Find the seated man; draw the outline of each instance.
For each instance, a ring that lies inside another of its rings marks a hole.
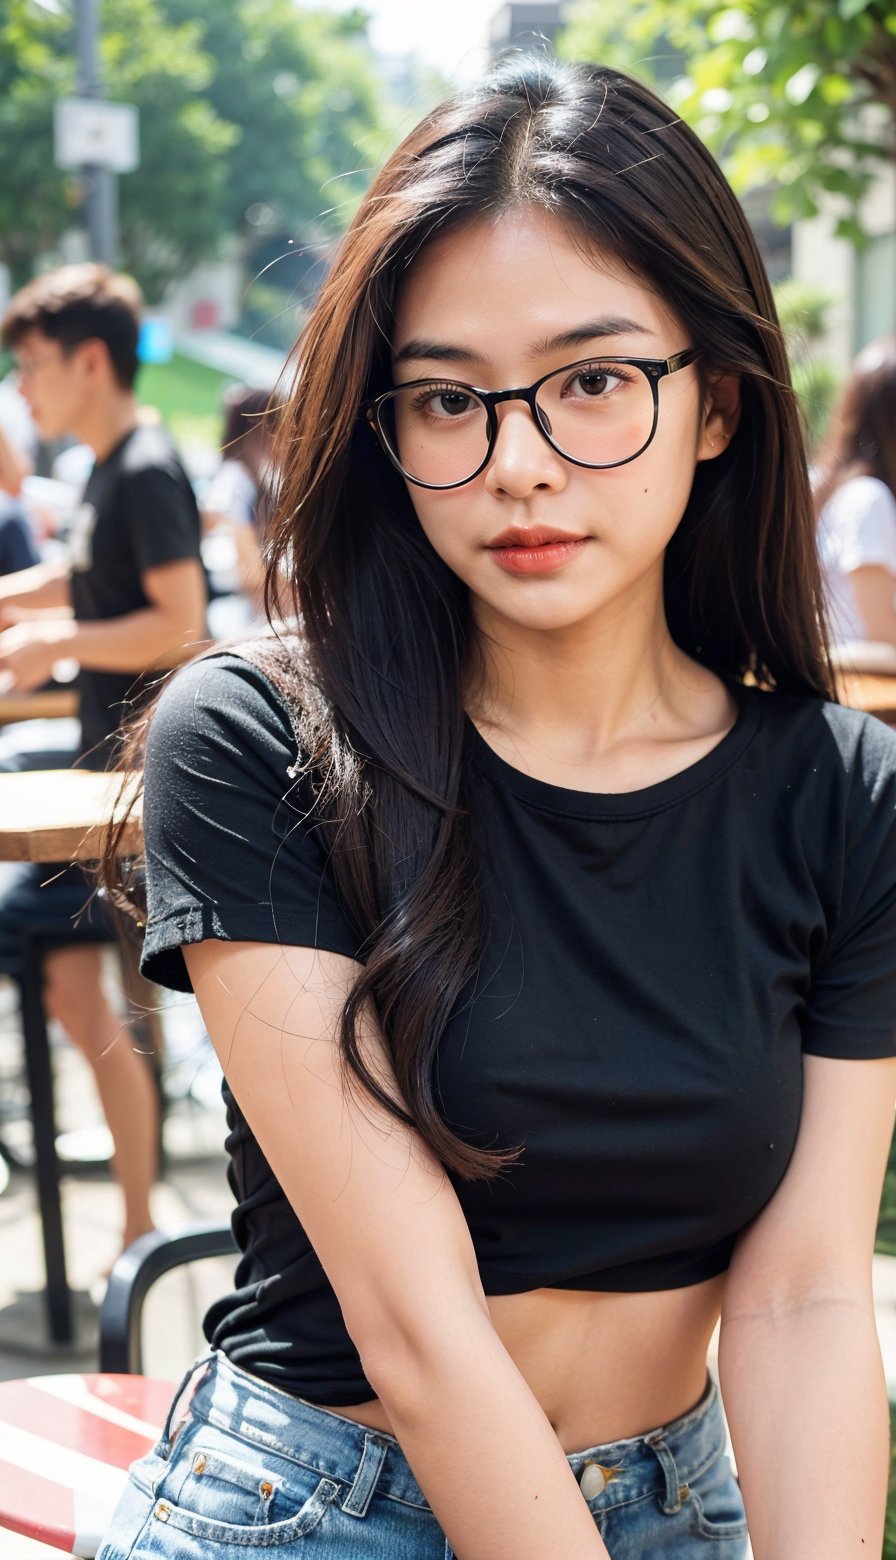
[[[68,433],[91,447],[95,455],[66,561],[38,565],[0,579],[0,685],[31,691],[46,682],[56,661],[69,657],[78,661],[81,732],[78,764],[104,768],[114,759],[118,725],[144,692],[143,673],[155,673],[205,633],[206,588],[199,553],[199,518],[190,482],[167,435],[159,427],[142,425],[134,392],[141,299],[133,281],[97,265],[83,263],[40,276],[13,297],[0,327],[3,344],[15,354],[23,392],[40,433],[49,440]],[[28,866],[9,870],[0,883],[0,972],[15,973],[21,958],[23,925],[61,923],[66,942],[46,960],[45,1006],[91,1064],[114,1145],[114,1167],[124,1198],[124,1244],[152,1227],[150,1194],[156,1171],[159,1105],[151,1072],[118,1022],[102,990],[99,940],[96,913],[71,925],[91,891],[80,871]]]

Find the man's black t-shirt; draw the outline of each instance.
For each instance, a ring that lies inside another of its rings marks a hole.
[[[105,459],[94,464],[71,536],[71,597],[76,621],[109,620],[140,610],[150,605],[142,585],[142,574],[149,569],[189,558],[199,559],[200,525],[196,501],[188,478],[168,435],[160,427],[140,425],[123,438]],[[94,751],[117,726],[142,691],[142,682],[132,671],[112,672],[82,668],[79,675],[80,714],[86,761],[104,764],[109,756],[102,750]]]
[[[739,708],[736,724],[714,750],[675,776],[638,791],[610,794],[573,791],[530,777],[501,759],[469,723],[465,764],[474,838],[480,841],[489,936],[477,978],[458,1000],[438,1048],[433,1084],[444,1119],[477,1146],[524,1149],[509,1173],[489,1183],[454,1181],[487,1295],[544,1287],[646,1292],[690,1285],[725,1271],[737,1238],[781,1184],[796,1141],[802,1102],[803,1055],[862,1059],[896,1054],[896,733],[854,710],[731,684]],[[361,940],[342,908],[306,778],[293,779],[297,736],[287,708],[258,668],[224,653],[189,665],[165,690],[150,728],[144,813],[149,901],[143,971],[161,984],[190,989],[181,947],[210,938],[314,946],[357,957]],[[216,1302],[205,1321],[209,1338],[238,1364],[310,1401],[338,1408],[373,1396],[330,1283],[236,1101],[225,1086],[239,1262],[235,1292]]]

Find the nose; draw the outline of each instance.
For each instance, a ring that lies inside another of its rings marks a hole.
[[[535,491],[561,491],[567,482],[567,464],[550,445],[539,430],[528,405],[509,402],[496,409],[498,432],[491,458],[485,474],[486,489],[493,494],[522,498]]]

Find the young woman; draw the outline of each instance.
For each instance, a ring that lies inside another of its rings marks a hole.
[[[768,283],[742,212],[706,149],[654,94],[614,71],[513,57],[423,121],[372,184],[299,345],[269,586],[272,605],[297,611],[302,635],[194,662],[166,690],[149,729],[145,815],[149,901],[143,968],[156,980],[195,991],[225,1072],[239,1265],[235,1287],[207,1316],[209,1342],[152,1453],[137,1465],[100,1557],[243,1555],[253,1547],[362,1560],[554,1560],[747,1554],[745,1502],[756,1560],[847,1560],[880,1552],[887,1467],[887,1405],[870,1290],[870,1250],[893,1119],[896,998],[896,739],[880,724],[832,704],[805,453]],[[741,1484],[733,1479],[706,1349],[721,1311],[720,1374]]]
[[[263,611],[264,575],[261,544],[268,516],[269,503],[266,488],[269,480],[275,426],[271,403],[271,391],[235,385],[225,395],[222,440],[222,462],[203,497],[202,518],[204,530],[225,529],[233,536],[240,587],[254,614]]]
[[[827,584],[832,628],[838,642],[870,641],[890,646],[896,659],[896,337],[872,342],[858,355],[831,423],[822,475],[815,494],[819,519],[819,546]]]

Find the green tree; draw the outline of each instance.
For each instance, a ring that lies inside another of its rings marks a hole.
[[[200,49],[201,30],[194,24],[170,25],[155,0],[106,0],[102,8],[102,67],[105,93],[110,99],[136,103],[140,111],[141,168],[120,180],[122,264],[138,278],[150,302],[159,300],[171,278],[186,273],[217,244],[225,221],[226,154],[237,134],[203,96],[213,76],[213,60]],[[10,267],[16,284],[28,278],[39,258],[56,248],[65,229],[73,225],[81,197],[78,178],[55,167],[53,160],[53,101],[76,91],[71,14],[54,14],[22,0],[4,0],[0,8],[0,259]]]
[[[790,278],[775,285],[775,301],[779,319],[787,344],[794,386],[799,398],[810,453],[815,450],[825,430],[840,383],[837,373],[825,359],[816,355],[817,346],[826,333],[828,314],[836,299],[823,289]]]
[[[383,93],[363,45],[364,16],[358,11],[338,16],[301,9],[293,0],[102,0],[101,63],[104,93],[110,100],[135,103],[140,111],[141,167],[120,179],[120,263],[138,278],[150,303],[161,300],[169,283],[217,251],[225,234],[253,236],[267,229],[316,238],[326,211],[329,233],[344,227],[390,137],[391,125],[382,106]],[[71,0],[62,0],[58,15],[26,0],[0,0],[0,258],[22,282],[77,218],[79,180],[53,167],[53,102],[75,90]]]
[[[258,228],[273,227],[298,235],[326,220],[327,228],[343,229],[383,152],[391,129],[382,90],[364,43],[365,16],[359,10],[340,15],[301,8],[290,0],[159,0],[169,22],[181,24],[190,19],[199,27],[203,48],[214,61],[214,72],[207,96],[217,115],[235,127],[236,137],[228,161],[226,201],[230,231],[245,231],[248,212]]]
[[[896,157],[896,13],[890,0],[749,0],[720,8],[714,0],[627,0],[625,7],[605,6],[598,0],[580,0],[570,8],[570,24],[558,43],[564,54],[599,59],[652,81],[719,156],[734,187],[740,191],[759,185],[776,185],[774,216],[782,222],[815,215],[823,191],[846,197],[847,209],[839,224],[840,235],[863,241],[855,208],[880,164]]]

